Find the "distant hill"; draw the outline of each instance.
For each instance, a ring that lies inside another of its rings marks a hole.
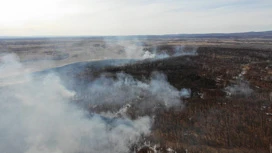
[[[195,34],[175,34],[155,35],[138,35],[118,36],[72,36],[0,36],[0,39],[35,39],[60,38],[64,39],[81,38],[99,39],[104,38],[110,39],[121,38],[127,39],[134,38],[166,38],[238,38],[261,38],[268,39],[272,38],[272,31],[263,31],[259,32],[248,32],[228,33],[215,33]]]
[[[217,39],[224,38],[239,38],[243,39],[254,38],[258,38],[271,39],[272,37],[272,31],[263,31],[261,32],[249,32],[231,33],[215,33],[197,34],[174,34],[156,35],[139,35],[125,36],[121,36],[121,38],[145,38],[150,39],[155,38],[153,39],[160,38],[170,38],[168,39],[178,38],[182,39],[183,38],[219,38]],[[103,38],[113,38],[113,39],[117,37],[120,38],[119,36],[107,36]]]
[[[251,32],[233,33],[216,33],[198,34],[176,34],[162,35],[165,37],[171,37],[188,38],[272,38],[272,31],[265,31],[261,32]]]

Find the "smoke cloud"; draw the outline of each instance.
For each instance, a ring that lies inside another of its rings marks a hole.
[[[2,82],[10,81],[10,85],[0,86],[0,149],[4,153],[78,153],[96,152],[107,153],[125,153],[129,151],[131,145],[137,143],[142,135],[147,135],[150,131],[151,121],[150,117],[145,116],[132,120],[128,118],[108,118],[96,113],[91,114],[87,111],[78,107],[71,102],[71,99],[76,93],[65,88],[62,84],[59,77],[53,74],[47,74],[42,77],[34,78],[29,75],[28,80],[19,84],[10,80],[6,77],[2,77]],[[9,77],[14,76],[15,72],[21,71],[25,71],[23,65],[19,63],[18,58],[12,55],[1,56],[1,69],[0,67],[1,76],[4,76],[5,72],[9,72]],[[16,79],[23,79],[26,75],[19,75]]]
[[[250,88],[249,83],[244,81],[240,81],[240,82],[237,83],[239,84],[232,85],[225,88],[225,92],[226,91],[228,96],[249,96],[253,93],[253,89]]]
[[[85,105],[87,102],[87,106],[94,107],[98,105],[103,105],[107,104],[116,105],[120,107],[126,104],[134,105],[134,107],[143,111],[148,110],[150,111],[156,107],[170,108],[171,107],[182,106],[181,97],[184,95],[180,95],[180,91],[179,91],[168,83],[165,75],[157,72],[153,72],[150,80],[146,81],[140,81],[135,79],[131,76],[127,74],[123,73],[118,73],[116,79],[110,78],[103,75],[92,82],[88,85],[87,89],[84,89],[76,95],[77,99],[84,99],[80,101],[85,101]]]
[[[183,98],[190,98],[191,96],[191,89],[182,88],[180,92],[180,96]]]
[[[62,78],[50,71],[47,73],[41,73],[38,77],[29,73],[19,61],[19,59],[15,54],[1,55],[0,70],[1,75],[0,86],[0,150],[4,153],[85,153],[93,152],[110,153],[124,153],[131,152],[131,147],[141,141],[142,137],[150,134],[150,129],[152,125],[152,117],[142,112],[146,111],[151,112],[159,107],[166,109],[171,107],[182,106],[181,98],[187,97],[190,92],[186,89],[179,91],[168,83],[165,75],[157,72],[154,72],[149,80],[140,81],[125,73],[118,73],[115,78],[110,78],[103,75],[92,81],[86,87],[78,88],[71,88],[67,89]],[[118,105],[117,109],[106,109],[103,111],[93,111],[90,107],[94,108],[97,106],[109,107],[113,105]],[[126,113],[132,108],[136,110],[136,114],[133,118]]]
[[[141,59],[139,60],[146,59],[152,59],[150,60],[162,59],[175,56],[183,56],[188,55],[193,56],[197,55],[197,47],[189,46],[178,45],[173,47],[172,46],[167,49],[162,50],[158,50],[158,48],[151,44],[145,43],[137,39],[129,39],[127,40],[123,38],[117,38],[119,37],[115,38],[104,39],[104,41],[111,50],[111,52],[119,53],[119,57],[120,57],[128,59]]]

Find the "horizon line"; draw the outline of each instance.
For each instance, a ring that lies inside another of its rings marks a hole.
[[[182,35],[186,36],[195,35],[218,35],[222,34],[223,35],[234,34],[238,34],[255,33],[261,33],[272,32],[272,30],[267,30],[265,31],[250,31],[232,32],[220,32],[202,33],[181,33],[163,34],[140,34],[122,35],[32,35],[26,36],[28,35],[20,36],[16,35],[6,36],[0,36],[0,39],[7,38],[68,38],[71,37],[69,38],[92,37],[133,37],[158,36],[173,36]]]

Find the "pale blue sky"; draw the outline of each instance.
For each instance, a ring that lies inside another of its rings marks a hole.
[[[237,32],[252,31],[261,31],[272,30],[272,0],[179,0],[9,0],[7,1],[2,1],[0,5],[0,36],[33,36],[46,35],[55,36],[82,35],[130,35],[153,34],[197,33]]]

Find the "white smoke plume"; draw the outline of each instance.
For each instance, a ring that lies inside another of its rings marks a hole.
[[[154,58],[157,56],[155,54],[150,52],[151,51],[145,51],[143,55],[144,60],[145,59]]]
[[[144,51],[144,47],[142,42],[137,39],[126,39],[119,37],[115,38],[112,38],[104,39],[104,41],[106,45],[110,50],[110,52],[114,52],[119,54],[119,58],[130,59],[143,59]]]
[[[111,52],[115,52],[119,53],[119,57],[125,58],[128,59],[138,59],[140,60],[145,59],[149,59],[153,60],[160,59],[169,58],[167,57],[183,56],[188,55],[193,56],[197,55],[197,47],[192,47],[180,45],[176,46],[172,46],[168,48],[171,50],[162,50],[158,51],[157,47],[156,47],[151,44],[146,44],[146,42],[133,38],[135,39],[114,38],[110,38],[108,39],[104,39],[104,41],[110,49]]]
[[[166,108],[177,106],[182,106],[181,96],[179,91],[168,83],[165,75],[154,71],[150,80],[148,81],[140,81],[135,79],[131,76],[127,74],[122,73],[118,73],[116,79],[110,78],[103,76],[100,77],[89,84],[87,89],[77,94],[78,99],[85,99],[88,105],[94,106],[98,105],[109,104],[123,105],[128,104],[132,104],[136,107],[143,109],[151,109],[157,106],[162,106]]]
[[[182,88],[180,92],[180,96],[183,98],[190,98],[191,96],[191,89]]]
[[[238,82],[238,84],[232,85],[225,88],[225,92],[226,91],[228,96],[238,96],[236,95],[243,96],[249,96],[253,93],[253,89],[251,89],[248,82],[240,81],[242,82]]]
[[[149,51],[145,51],[143,57],[143,59],[162,59],[170,57],[171,56],[166,53],[165,52],[157,54],[158,53],[152,53]]]
[[[28,69],[23,69],[23,65],[19,62],[19,57],[15,54],[0,54],[0,74],[1,74],[0,78],[12,76],[17,75],[28,72]]]
[[[2,86],[15,84],[20,83],[22,83],[28,80],[28,75],[24,75],[22,74],[26,74],[30,71],[28,69],[24,69],[22,64],[19,61],[19,57],[15,54],[0,54],[0,87]]]
[[[172,51],[166,50],[162,51],[158,53],[156,47],[154,50],[150,51],[145,51],[142,57],[142,58],[147,59],[162,59],[172,57],[180,56],[184,56],[188,55],[193,56],[197,55],[197,48],[195,47],[178,46],[175,46],[174,49],[174,54],[171,55],[167,53]]]
[[[143,46],[138,43],[128,42],[124,43],[120,43],[120,45],[124,46],[125,51],[126,55],[126,57],[130,59],[132,58],[136,58],[136,59],[140,58],[141,59],[143,55]]]
[[[50,74],[40,78],[33,78],[28,74],[28,80],[18,83],[14,82],[4,86],[0,86],[0,149],[2,153],[87,153],[91,152],[108,153],[124,153],[129,152],[129,148],[132,144],[136,143],[142,135],[147,135],[150,131],[151,121],[150,117],[140,117],[135,120],[131,120],[127,118],[108,118],[104,117],[99,114],[91,114],[84,110],[73,104],[70,100],[76,93],[65,88],[62,84],[59,77],[53,74]],[[20,64],[17,57],[13,55],[6,55],[5,57],[1,55],[0,72],[2,82],[15,80],[8,80],[9,76],[17,75],[17,72],[24,72],[25,70],[22,64]],[[17,76],[17,80],[25,78],[26,74]],[[6,71],[9,74],[7,78]],[[162,89],[154,89],[154,91]],[[99,102],[97,97],[96,102]]]

